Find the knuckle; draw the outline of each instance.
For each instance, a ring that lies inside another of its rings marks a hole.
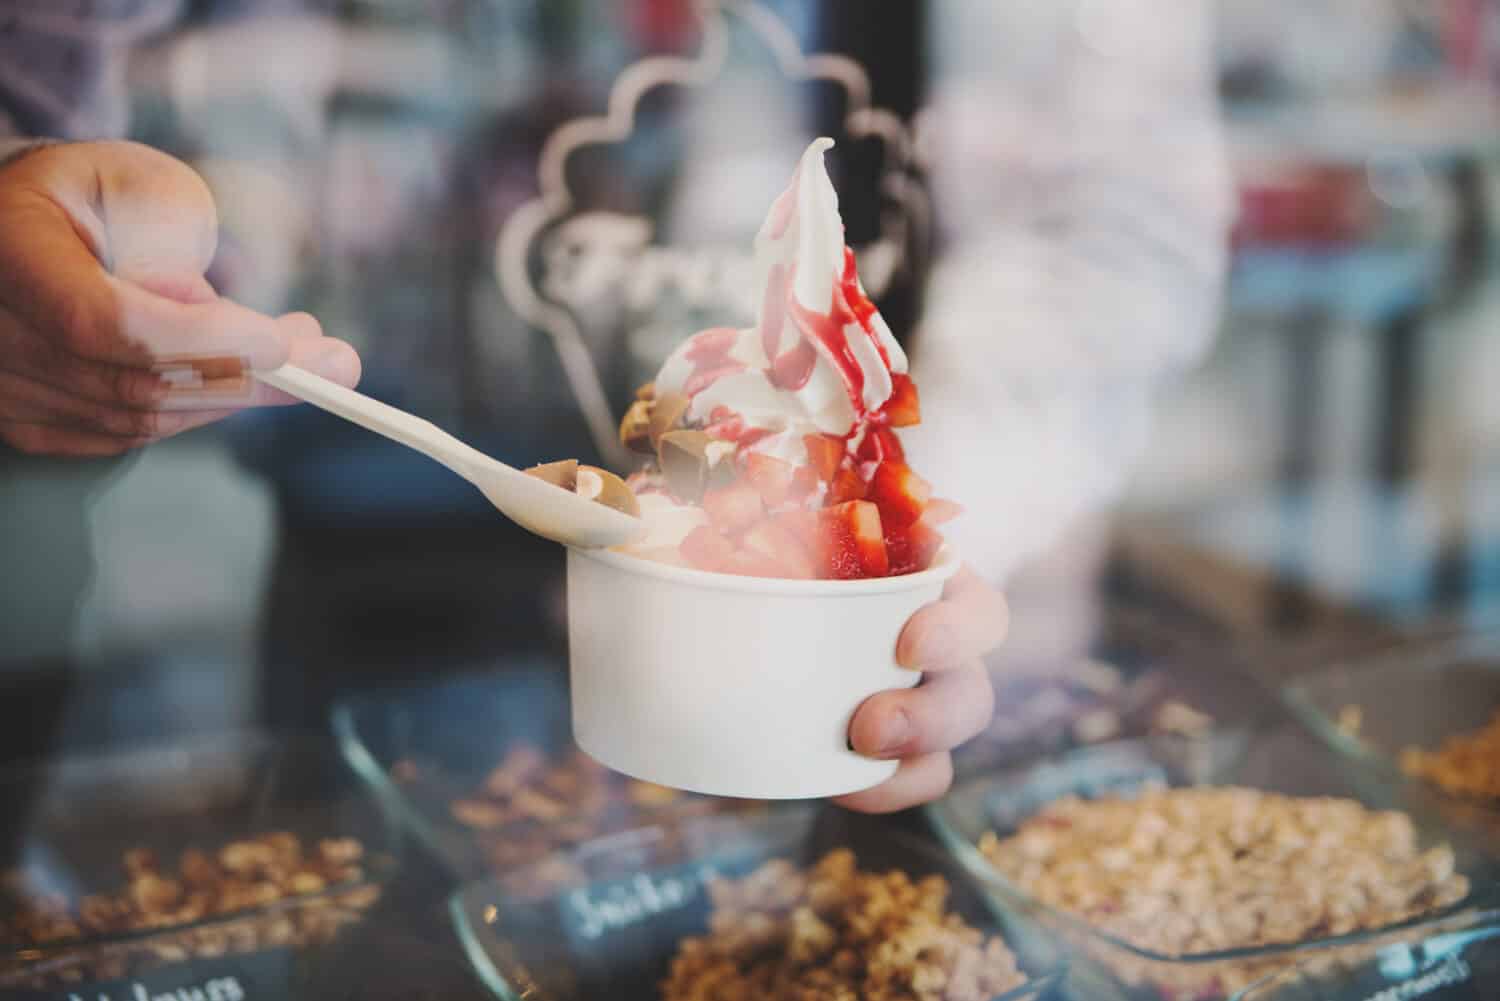
[[[951,754],[942,752],[934,757],[933,772],[929,799],[936,799],[946,794],[951,788],[954,777],[954,772]]]
[[[148,407],[157,402],[159,395],[152,377],[140,371],[124,367],[116,367],[109,372],[106,378],[108,396],[126,407],[135,408]]]

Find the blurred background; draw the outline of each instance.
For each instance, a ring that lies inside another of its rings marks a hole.
[[[1148,602],[1241,642],[1298,642],[1337,622],[1383,631],[1483,622],[1500,608],[1500,290],[1493,254],[1500,159],[1500,8],[1486,0],[1060,0],[1054,3],[620,0],[345,0],[317,3],[198,0],[111,54],[103,75],[127,101],[113,112],[122,132],[193,163],[216,192],[223,230],[212,277],[221,292],[262,310],[307,309],[363,354],[365,391],[417,412],[514,465],[573,455],[611,461],[606,427],[674,344],[699,327],[746,321],[755,303],[746,279],[750,238],[810,137],[834,136],[830,165],[865,284],[914,357],[926,420],[914,439],[914,465],[969,510],[955,534],[971,560],[1008,590],[1016,613],[1009,658],[1041,666],[1086,650],[1111,601]],[[12,526],[0,555],[0,756],[126,736],[269,723],[319,726],[339,693],[563,647],[561,554],[500,520],[476,491],[423,458],[306,407],[250,413],[108,465],[0,457],[0,515]],[[592,365],[565,371],[558,346],[582,343]],[[36,14],[37,37],[67,32]]]

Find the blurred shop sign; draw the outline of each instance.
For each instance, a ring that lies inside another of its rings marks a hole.
[[[715,123],[715,155],[709,159],[686,123],[717,88],[755,92],[756,86],[778,98],[804,87],[836,89],[842,108],[835,157],[872,157],[878,161],[878,213],[873,239],[854,243],[862,280],[875,299],[909,275],[915,248],[925,248],[930,216],[908,125],[890,110],[873,106],[867,69],[844,54],[805,53],[787,24],[760,2],[700,2],[701,39],[696,56],[652,55],[628,66],[614,79],[604,114],[569,120],[549,134],[538,163],[539,193],[509,216],[498,235],[494,264],[503,295],[523,319],[550,336],[600,453],[621,462],[615,419],[633,385],[650,378],[671,347],[701,326],[752,322],[755,306],[751,243],[762,214],[794,167],[796,154],[812,136],[802,112],[779,122],[772,110],[742,97],[743,121]],[[699,168],[708,170],[687,213],[671,203],[688,189],[682,174]],[[674,241],[663,220],[670,215],[690,238]],[[776,172],[776,189],[762,192],[761,176]]]

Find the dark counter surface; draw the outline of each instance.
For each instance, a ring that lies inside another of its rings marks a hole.
[[[1254,662],[1269,680],[1342,651],[1362,651],[1393,643],[1403,634],[1378,620],[1295,593],[1213,556],[1138,527],[1121,532],[1102,582],[1105,612],[1126,622],[1148,622],[1163,643],[1237,651],[1236,663]],[[219,678],[222,668],[184,651],[168,657],[141,656],[129,662],[79,671],[68,665],[39,665],[29,673],[11,677],[0,705],[0,759],[11,761],[188,736],[227,718]],[[299,965],[297,996],[320,999],[482,999],[490,996],[472,971],[454,931],[447,904],[457,885],[418,848],[408,847],[399,873],[364,919]],[[357,670],[349,648],[298,649],[297,634],[308,628],[305,612],[299,628],[284,622],[272,646],[289,677],[261,689],[267,699],[290,699],[292,704],[262,706],[255,723],[286,735],[320,729],[309,717],[326,719],[330,701],[352,687],[432,676],[489,665],[502,671],[506,654],[476,659],[471,648],[462,658],[415,660],[396,650],[371,677]],[[920,812],[856,819],[852,822],[881,830],[898,828],[931,836]],[[310,656],[340,664],[311,687],[300,671]],[[381,622],[347,632],[368,650],[380,651]],[[503,643],[511,630],[505,626],[466,637],[472,649]],[[544,652],[562,658],[559,636],[550,632],[541,643]],[[538,580],[553,569],[538,563]],[[295,610],[305,603],[291,599],[284,606]],[[277,668],[256,668],[274,677]]]

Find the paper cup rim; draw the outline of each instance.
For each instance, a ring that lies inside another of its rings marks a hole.
[[[928,569],[904,575],[849,580],[770,578],[720,573],[673,565],[627,553],[609,550],[569,548],[572,554],[628,573],[700,587],[735,592],[795,596],[843,597],[914,590],[931,583],[945,581],[957,572],[961,564],[949,546],[943,546]]]

